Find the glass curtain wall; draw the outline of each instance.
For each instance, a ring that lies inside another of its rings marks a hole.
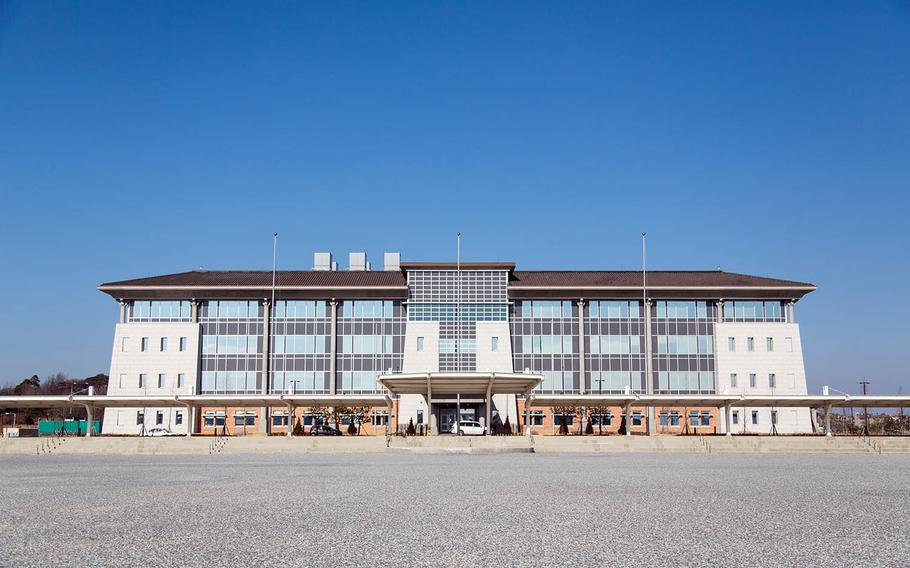
[[[543,375],[543,381],[534,392],[549,393],[573,393],[579,391],[578,340],[577,308],[573,301],[547,300],[524,300],[514,302],[511,308],[510,319],[513,360],[513,367],[518,373],[527,369]]]
[[[201,329],[201,354],[200,363],[201,385],[200,392],[204,394],[252,394],[260,392],[262,383],[263,337],[263,309],[258,301],[233,301],[203,301],[199,308],[199,321]]]

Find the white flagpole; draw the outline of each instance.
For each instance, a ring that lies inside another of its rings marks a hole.
[[[276,286],[277,258],[277,252],[278,232],[273,232],[273,260],[272,273],[271,302],[269,306],[269,337],[270,345],[266,347],[269,349],[269,362],[267,374],[274,376],[274,354],[273,352],[275,324],[273,314],[277,313],[275,304]],[[266,395],[273,384],[267,375],[264,379],[267,389]],[[271,416],[267,416],[266,431],[269,434],[271,430]],[[290,415],[288,418],[288,428],[292,428]],[[271,414],[269,408],[264,414]]]
[[[641,233],[642,241],[642,266],[643,288],[643,302],[647,303],[647,279],[646,272],[647,274],[646,264],[646,232]]]

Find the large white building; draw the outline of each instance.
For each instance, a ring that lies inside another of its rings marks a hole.
[[[812,432],[809,408],[736,407],[728,414],[709,404],[650,404],[627,409],[610,403],[612,395],[743,396],[808,394],[795,303],[816,286],[799,282],[716,271],[648,271],[645,288],[641,271],[520,271],[511,263],[400,262],[398,253],[386,253],[383,270],[372,270],[363,253],[351,253],[348,270],[338,270],[328,253],[316,253],[313,270],[277,271],[273,289],[271,271],[196,271],[101,284],[100,289],[121,303],[120,320],[115,327],[108,394],[153,396],[297,394],[324,398],[331,405],[357,401],[371,405],[366,430],[403,429],[410,423],[439,432],[450,431],[457,415],[497,429],[527,421],[536,433],[554,433],[562,422],[572,429],[588,423],[613,432],[627,422],[630,430],[672,433],[713,431],[729,427],[735,432]],[[311,405],[292,408],[226,406],[222,407],[106,408],[102,432],[109,434],[136,434],[157,424],[176,432],[210,432],[225,426],[229,432],[284,433],[299,420],[304,429],[321,420]],[[436,381],[437,395],[385,388],[397,378],[427,376],[420,389]],[[443,388],[446,379],[488,380],[486,393],[473,387],[463,392]],[[516,375],[540,377],[523,392]],[[514,385],[504,386],[511,375]]]

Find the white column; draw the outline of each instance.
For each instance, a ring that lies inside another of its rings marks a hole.
[[[195,407],[191,405],[186,405],[184,410],[186,417],[186,437],[192,437],[194,428],[195,420]]]
[[[581,298],[576,301],[578,312],[577,318],[579,330],[578,334],[579,342],[579,391],[582,396],[586,393],[586,373],[585,358],[586,352],[585,348],[584,309],[585,300]],[[585,407],[582,407],[579,418],[579,423],[580,433],[583,434],[586,426],[585,421],[588,415],[585,411]]]
[[[653,381],[652,339],[651,322],[651,301],[649,298],[643,307],[643,312],[645,323],[645,380],[646,394],[650,395],[654,394]],[[656,433],[656,424],[654,408],[650,405],[647,409],[647,431],[649,435]],[[629,426],[631,429],[631,421],[627,420]]]
[[[330,337],[330,394],[334,395],[337,394],[337,308],[338,302],[334,298],[329,301],[329,307],[331,314]]]
[[[492,408],[492,390],[493,382],[495,379],[495,373],[493,373],[491,378],[487,385],[485,402],[486,404],[486,409],[485,413],[486,417],[486,422],[485,427],[486,431],[486,435],[492,434],[491,428]]]
[[[732,404],[725,404],[725,436],[732,436]]]
[[[86,430],[85,437],[91,437],[92,435],[93,410],[92,406],[86,405],[85,407],[87,416],[86,423]]]
[[[526,393],[525,398],[525,426],[528,436],[532,438],[532,430],[530,418],[530,410],[531,404],[533,397]]]
[[[387,406],[387,418],[386,431],[387,435],[393,435],[392,426],[392,415],[393,405],[391,397],[386,396]]]
[[[578,336],[579,342],[579,363],[580,383],[579,390],[580,394],[585,394],[586,390],[585,377],[586,368],[585,367],[585,342],[584,319],[584,310],[585,300],[581,298],[576,301],[578,311],[578,315],[577,319],[579,328]]]
[[[296,410],[296,406],[291,404],[287,404],[288,417],[287,424],[287,428],[286,437],[292,437],[294,428],[296,423],[296,419],[295,414]]]
[[[119,323],[126,323],[126,303],[122,298],[119,302]]]
[[[270,330],[271,314],[271,301],[264,298],[263,303],[264,316],[263,323],[263,356],[262,365],[263,369],[261,389],[261,394],[265,395],[269,395],[270,375],[270,356],[271,348],[270,344],[271,336]],[[270,420],[267,407],[260,407],[260,416],[259,431],[265,433],[270,432]]]
[[[831,416],[832,404],[826,404],[824,408],[825,408],[825,436],[829,437],[832,436],[830,416]]]
[[[632,425],[631,418],[632,418],[631,413],[631,401],[625,405],[626,426],[627,426],[626,432],[625,436],[631,436],[631,429]]]
[[[432,393],[431,374],[427,372],[427,399],[428,413],[427,435],[434,435],[438,433],[436,430],[436,422],[435,415],[433,411],[432,400]]]

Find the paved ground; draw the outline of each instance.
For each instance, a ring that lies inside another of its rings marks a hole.
[[[207,456],[193,457],[116,456],[0,457],[0,566],[174,565],[215,566],[263,564],[340,566],[389,565],[738,565],[910,565],[910,456],[748,455],[501,455],[495,456],[379,455]]]

